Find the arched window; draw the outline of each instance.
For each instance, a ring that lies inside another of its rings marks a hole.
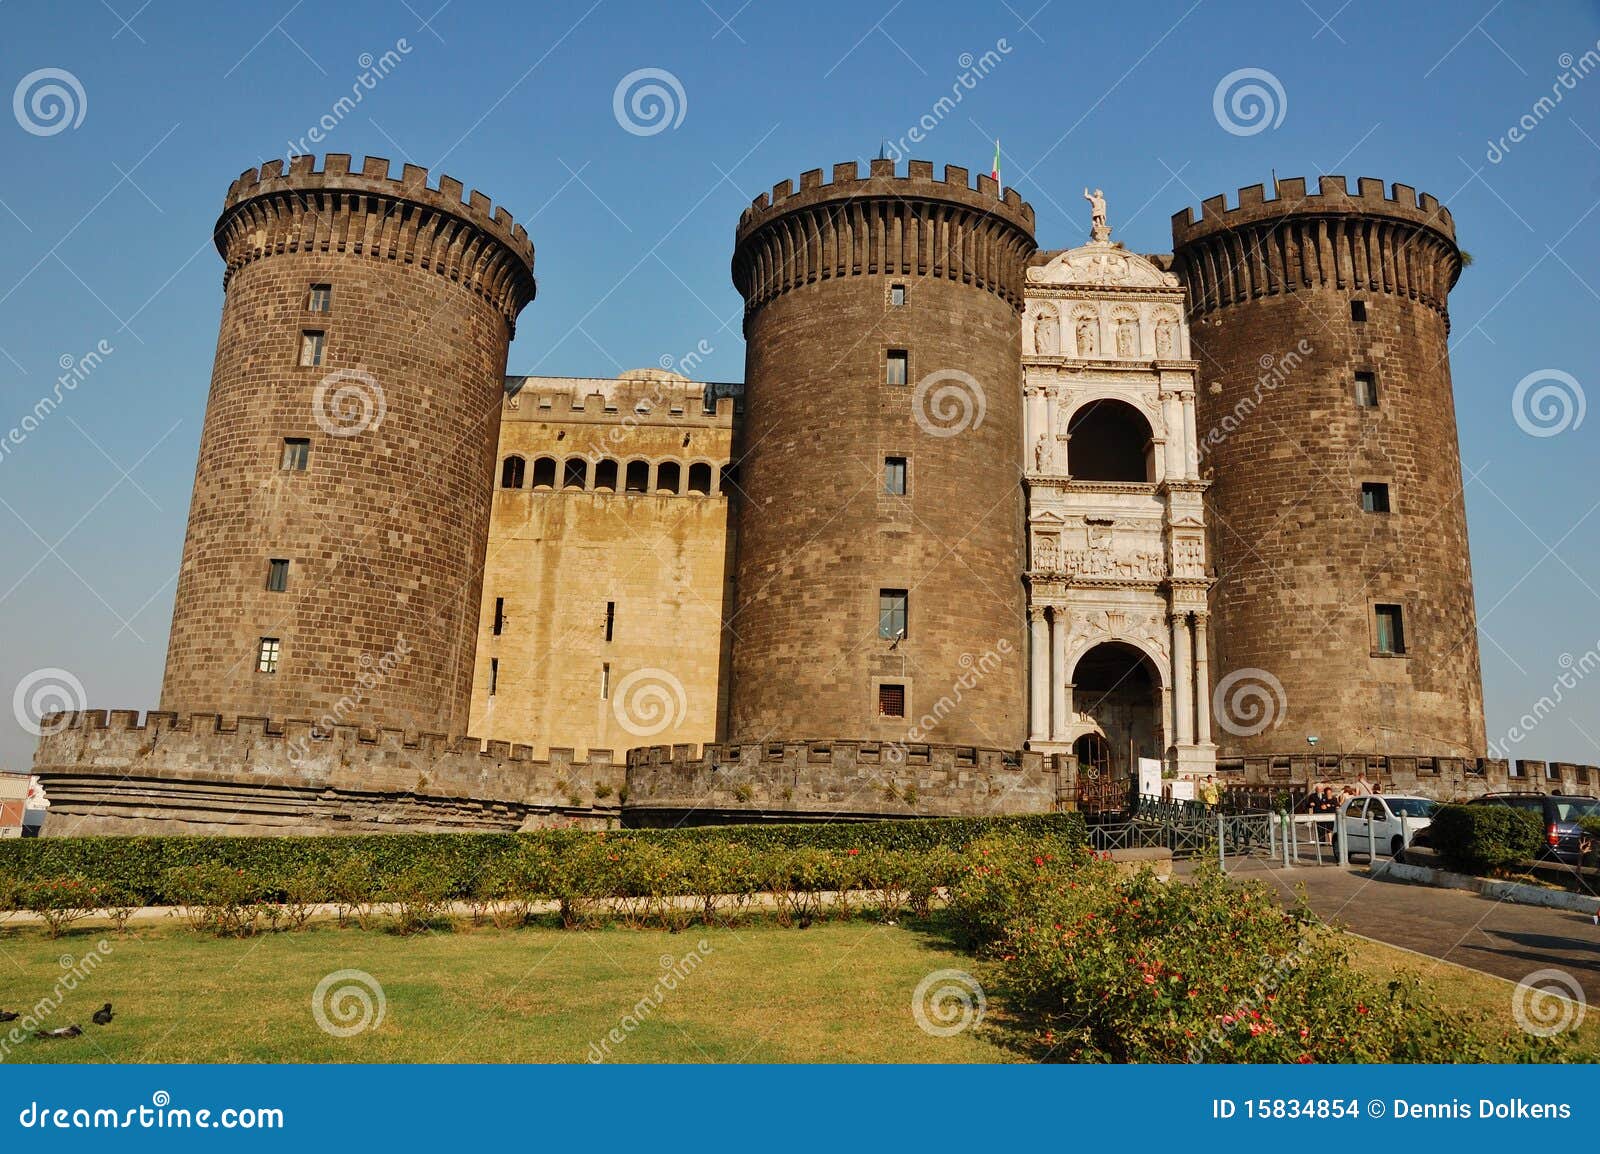
[[[522,456],[513,455],[505,458],[502,465],[501,478],[501,487],[507,489],[519,489],[523,487],[525,471],[525,460]]]
[[[611,459],[603,459],[596,463],[594,486],[595,490],[617,491],[618,463]]]
[[[587,478],[587,462],[582,458],[568,458],[565,463],[562,485],[563,489],[585,489]]]
[[[539,457],[534,463],[532,487],[536,489],[543,488],[547,489],[554,488],[556,476],[556,462],[554,458],[548,457]]]
[[[625,491],[629,493],[644,493],[648,491],[648,482],[649,466],[647,462],[635,460],[627,463],[625,478]]]
[[[1125,402],[1103,399],[1088,402],[1073,414],[1068,427],[1069,437],[1068,467],[1073,480],[1121,482],[1153,482],[1152,434],[1149,424],[1139,411]]]
[[[663,462],[657,466],[657,476],[656,491],[661,492],[675,493],[679,492],[681,468],[677,462]]]
[[[720,473],[719,492],[726,495],[738,492],[739,472],[737,464],[730,464],[722,467]]]
[[[706,463],[694,463],[690,467],[688,474],[688,492],[696,494],[706,495],[710,493],[711,478],[711,466]]]

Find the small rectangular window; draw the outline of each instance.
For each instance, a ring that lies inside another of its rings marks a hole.
[[[904,284],[895,284],[891,286],[890,295],[890,302],[893,307],[901,307],[905,305],[906,299],[906,288]]]
[[[1361,502],[1363,511],[1370,513],[1390,513],[1389,487],[1386,483],[1376,482],[1362,482],[1361,487]]]
[[[1352,300],[1350,303],[1352,321],[1360,323],[1367,320],[1366,302],[1361,300]]]
[[[605,641],[609,643],[613,640],[615,619],[615,601],[608,601],[606,605],[604,635]]]
[[[331,284],[313,284],[309,290],[307,306],[307,311],[314,313],[327,313],[331,311]]]
[[[287,580],[290,562],[286,559],[270,559],[265,589],[272,592],[285,592],[287,585]]]
[[[879,638],[897,640],[902,639],[907,635],[908,617],[908,595],[906,590],[888,589],[880,591],[879,619]]]
[[[303,367],[320,367],[323,363],[325,340],[325,333],[321,331],[307,330],[302,333],[302,339],[299,364]]]
[[[492,631],[494,636],[498,636],[502,634],[504,623],[504,597],[497,597],[495,601]]]
[[[892,495],[905,495],[907,478],[907,459],[903,457],[886,457],[884,468],[884,485],[886,493]]]
[[[1357,371],[1354,375],[1355,380],[1356,402],[1361,408],[1378,408],[1378,390],[1375,373],[1368,371]]]
[[[285,438],[283,442],[283,450],[281,462],[281,469],[287,471],[306,471],[309,454],[309,439],[301,438]]]
[[[878,711],[880,716],[901,718],[905,716],[905,687],[899,684],[880,684],[878,691]]]
[[[277,670],[281,649],[280,639],[273,637],[263,637],[259,639],[258,650],[258,672],[266,674],[274,674]]]
[[[602,700],[609,699],[610,687],[610,670],[611,668],[609,663],[603,663],[602,666],[600,682],[600,695]]]
[[[499,663],[497,658],[491,658],[490,667],[490,676],[488,692],[488,696],[492,697],[496,695],[498,678],[498,667]]]
[[[1390,656],[1406,653],[1402,607],[1398,605],[1380,605],[1375,606],[1377,652]]]
[[[906,385],[908,378],[908,354],[906,350],[892,349],[887,352],[886,363],[886,383],[890,385]]]

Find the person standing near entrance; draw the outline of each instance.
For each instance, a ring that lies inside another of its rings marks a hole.
[[[1207,775],[1202,784],[1199,791],[1200,799],[1204,804],[1211,808],[1215,808],[1220,802],[1220,790],[1213,775]]]

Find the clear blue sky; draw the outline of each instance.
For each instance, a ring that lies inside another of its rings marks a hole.
[[[1005,176],[1037,208],[1039,243],[1056,248],[1084,239],[1083,185],[1104,187],[1119,240],[1142,251],[1168,251],[1171,212],[1271,175],[1366,174],[1432,191],[1450,206],[1473,263],[1452,297],[1454,369],[1492,741],[1600,643],[1600,494],[1594,484],[1600,411],[1556,436],[1532,437],[1512,418],[1513,390],[1530,373],[1558,369],[1594,393],[1600,297],[1600,74],[1578,79],[1547,115],[1531,111],[1573,58],[1600,41],[1595,3],[1194,2],[1093,5],[1025,0],[997,4],[878,0],[797,5],[735,0],[477,5],[436,0],[234,6],[154,0],[11,0],[0,5],[0,97],[40,68],[70,71],[83,90],[82,121],[43,136],[0,114],[0,434],[54,389],[60,363],[106,343],[113,351],[0,465],[0,765],[26,765],[33,744],[5,707],[17,685],[41,667],[71,670],[96,708],[155,706],[221,302],[221,270],[209,233],[231,178],[284,153],[358,83],[363,57],[406,46],[399,63],[316,148],[440,167],[509,207],[535,238],[540,296],[522,317],[511,371],[604,376],[711,345],[699,372],[713,379],[742,379],[743,348],[728,267],[737,215],[752,195],[801,170],[874,155],[882,139],[899,140],[957,83],[965,55],[996,49],[1000,60],[913,154],[986,171],[999,135]],[[1513,752],[1600,763],[1600,672],[1580,684]],[[618,81],[642,67],[668,70],[683,89],[682,121],[649,136],[624,132],[612,108]],[[1212,109],[1219,80],[1244,67],[1270,71],[1283,90],[1282,122],[1246,136],[1224,131]],[[1535,126],[1491,164],[1485,154],[1526,114]]]

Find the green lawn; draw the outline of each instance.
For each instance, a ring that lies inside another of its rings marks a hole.
[[[53,941],[36,929],[0,928],[0,1008],[19,1012],[50,995],[64,973],[60,960],[81,958],[106,942],[103,962],[44,1023],[52,1028],[79,1022],[88,1033],[78,1039],[8,1043],[11,1025],[0,1026],[0,1056],[4,1061],[221,1062],[579,1062],[655,988],[667,962],[693,953],[702,938],[711,949],[610,1053],[619,1062],[939,1061],[982,1062],[1017,1060],[994,1019],[945,1039],[920,1030],[911,1012],[913,990],[934,969],[975,970],[972,957],[954,951],[936,932],[857,921],[816,924],[803,931],[756,923],[729,930],[655,931],[461,928],[411,937],[323,925],[240,940],[220,940],[166,925],[117,934],[87,928]],[[338,970],[364,970],[380,983],[386,1002],[382,1024],[349,1038],[329,1036],[312,1017],[312,993],[325,976]],[[115,1003],[116,1020],[106,1028],[92,1026],[89,1015],[106,1000]]]

